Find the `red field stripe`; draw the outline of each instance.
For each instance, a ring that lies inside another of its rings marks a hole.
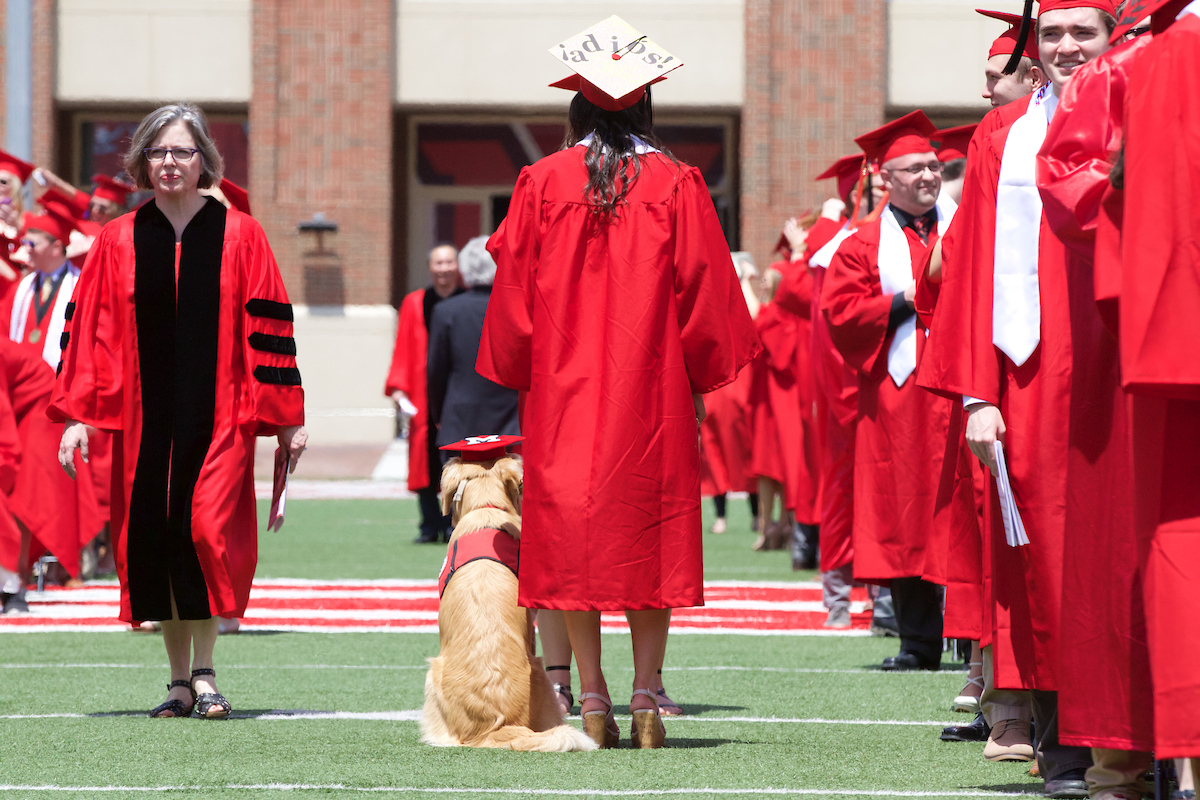
[[[437,597],[411,599],[373,598],[356,599],[334,598],[290,599],[256,599],[252,593],[248,606],[248,613],[252,613],[256,609],[296,609],[301,608],[315,610],[381,610],[412,611],[437,611],[439,602]]]

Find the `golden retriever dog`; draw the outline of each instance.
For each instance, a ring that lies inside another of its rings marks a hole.
[[[594,750],[598,746],[580,730],[565,724],[541,658],[536,657],[532,612],[518,606],[518,581],[512,570],[498,561],[480,557],[463,564],[459,561],[444,588],[439,607],[440,655],[429,660],[420,740],[431,745],[486,747],[550,752]],[[518,457],[506,456],[495,460],[466,462],[453,457],[444,468],[441,483],[444,512],[452,514],[454,529],[448,548],[448,560],[467,547],[455,548],[465,536],[487,537],[487,531],[500,531],[519,541],[523,470]]]

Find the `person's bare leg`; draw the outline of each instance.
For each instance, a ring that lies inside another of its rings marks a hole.
[[[563,612],[558,610],[542,609],[537,612],[537,628],[542,647],[543,663],[550,681],[565,686],[569,693],[571,686],[571,672],[572,652]],[[564,714],[569,714],[571,709],[566,697],[556,691],[556,697]],[[560,669],[552,669],[552,667],[563,667]]]
[[[576,666],[579,673],[581,692],[594,693],[609,697],[608,688],[601,667],[600,611],[564,611],[562,613],[571,648],[574,654]],[[603,710],[605,705],[597,700],[589,699],[581,701],[581,713]]]
[[[634,689],[648,689],[655,692],[659,684],[658,670],[665,659],[665,652],[670,619],[670,609],[626,610],[626,616],[629,623],[632,641],[635,673],[632,685]],[[642,695],[636,695],[630,701],[630,710],[649,709],[656,708],[656,700]]]
[[[1175,765],[1178,784],[1178,789],[1181,791],[1195,790],[1195,777],[1199,759],[1175,759]]]
[[[752,546],[753,550],[761,550],[766,547],[768,540],[774,529],[774,513],[777,483],[772,479],[760,476],[758,480],[759,494],[759,507],[760,515],[759,536]]]
[[[192,621],[178,619],[174,598],[172,593],[171,601],[172,619],[161,622],[163,640],[168,656],[172,683],[177,680],[190,681],[189,663],[191,658],[192,634]],[[188,688],[176,687],[169,690],[167,700],[178,699],[187,706],[192,703],[192,695]]]
[[[219,617],[211,617],[204,620],[192,620],[191,625],[193,650],[192,669],[213,669],[213,652],[218,636]],[[209,675],[197,676],[193,681],[193,686],[197,695],[208,693],[219,693],[214,676]]]

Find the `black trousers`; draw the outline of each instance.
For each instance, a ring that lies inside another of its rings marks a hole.
[[[1074,769],[1086,769],[1092,766],[1091,748],[1064,745],[1059,742],[1057,718],[1057,692],[1036,690],[1031,691],[1032,711],[1035,733],[1037,761],[1043,780],[1053,780]]]
[[[911,653],[928,663],[940,664],[942,652],[942,587],[917,577],[891,579],[890,586],[894,607],[894,612],[901,641],[900,651]]]

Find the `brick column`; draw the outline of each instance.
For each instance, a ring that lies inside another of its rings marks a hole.
[[[319,0],[254,0],[252,8],[252,54],[253,86],[249,110],[250,194],[253,211],[266,231],[294,303],[322,304],[386,304],[390,300],[394,33],[393,0],[359,0],[335,4]],[[297,223],[311,218],[317,212],[338,224],[339,232],[325,235],[320,249],[315,235],[298,233]]]
[[[830,190],[812,179],[837,158],[855,151],[853,137],[884,122],[886,74],[886,8],[884,0],[745,0],[746,87],[742,121],[741,242],[761,266],[772,261],[771,251],[785,218],[820,205]]]
[[[55,0],[34,0],[33,10],[32,73],[32,162],[58,173],[56,140],[55,109],[57,54],[57,21]]]

